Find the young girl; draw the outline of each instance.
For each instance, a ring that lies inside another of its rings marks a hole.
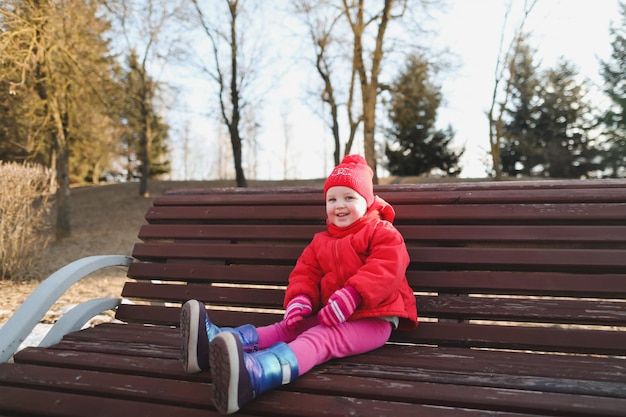
[[[286,309],[283,321],[268,326],[257,328],[249,324],[236,328],[220,328],[211,323],[203,304],[195,300],[186,302],[181,312],[182,354],[183,366],[188,373],[211,369],[213,382],[213,402],[222,414],[234,413],[257,396],[282,384],[290,383],[314,367],[331,359],[364,353],[383,346],[394,328],[405,330],[417,327],[417,314],[414,295],[406,280],[405,273],[409,258],[403,238],[392,224],[395,212],[389,204],[373,194],[372,171],[361,156],[349,155],[334,169],[324,184],[328,230],[316,234],[300,256],[290,276],[284,303]]]

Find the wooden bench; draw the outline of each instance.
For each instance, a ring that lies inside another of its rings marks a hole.
[[[626,416],[626,181],[622,180],[437,184],[381,186],[375,192],[395,206],[397,227],[404,235],[412,261],[406,275],[415,291],[421,323],[415,331],[394,333],[387,346],[363,355],[332,361],[317,367],[292,384],[261,396],[238,413],[245,416],[520,416]],[[123,323],[110,323],[67,334],[60,342],[46,348],[30,347],[14,355],[14,363],[0,364],[0,415],[85,416],[216,416],[212,405],[210,373],[184,374],[179,363],[179,305],[191,297],[207,302],[211,316],[219,325],[266,324],[281,320],[284,286],[294,262],[315,232],[325,229],[322,191],[318,188],[281,188],[277,189],[219,189],[172,191],[156,198],[138,235],[143,242],[136,244],[122,296],[130,301],[117,307],[116,318]]]

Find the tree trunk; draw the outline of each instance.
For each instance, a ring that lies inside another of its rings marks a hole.
[[[374,174],[373,180],[374,184],[378,184],[377,167],[377,161],[375,143],[375,118],[376,96],[376,91],[373,90],[371,83],[367,88],[363,89],[364,98],[363,102],[364,106],[363,111],[364,137],[364,156],[367,162]]]
[[[242,166],[242,144],[241,139],[239,134],[238,125],[233,122],[230,130],[231,144],[233,151],[234,162],[236,177],[236,181],[237,187],[247,187],[247,182]]]
[[[70,192],[69,169],[69,151],[67,141],[67,116],[62,116],[59,107],[57,99],[49,100],[54,122],[54,127],[51,133],[54,146],[56,153],[56,174],[57,178],[56,205],[57,210],[56,221],[56,239],[59,240],[71,236],[71,203]]]

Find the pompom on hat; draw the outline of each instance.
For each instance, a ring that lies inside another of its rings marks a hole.
[[[345,186],[354,190],[362,196],[366,201],[369,208],[375,200],[373,189],[373,171],[367,164],[366,160],[361,155],[348,155],[343,158],[340,164],[335,167],[325,182],[324,187],[324,198],[329,188],[336,186]]]

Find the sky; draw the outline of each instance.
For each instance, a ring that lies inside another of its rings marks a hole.
[[[463,178],[484,178],[490,162],[488,152],[488,123],[485,115],[490,104],[500,37],[508,0],[448,0],[448,8],[434,14],[432,22],[439,32],[433,39],[432,47],[449,50],[456,64],[454,71],[446,74],[441,83],[444,101],[439,113],[437,126],[442,129],[450,124],[456,132],[454,146],[465,147],[465,153],[461,161]],[[269,89],[263,101],[258,139],[256,179],[293,179],[324,178],[332,169],[332,138],[329,130],[318,114],[324,114],[321,105],[311,98],[306,99],[306,90],[312,81],[307,74],[286,67],[282,60],[280,79],[275,88]],[[599,61],[609,59],[611,51],[610,23],[619,24],[618,0],[539,0],[527,20],[526,28],[531,34],[531,44],[535,47],[543,69],[554,67],[561,56],[578,67],[581,78],[600,88]],[[207,135],[215,135],[218,129],[198,110],[186,123],[192,128],[189,135],[190,147],[195,151],[184,155],[180,143],[174,143],[173,179],[211,179],[215,172],[217,150],[207,148]],[[510,34],[518,23],[524,2],[520,0],[514,0],[505,34]],[[194,102],[206,101],[206,97],[198,97],[202,90],[196,87]],[[362,153],[362,142],[353,146],[353,151]],[[285,49],[299,46],[284,42]],[[385,176],[386,172],[379,172],[379,176]]]

